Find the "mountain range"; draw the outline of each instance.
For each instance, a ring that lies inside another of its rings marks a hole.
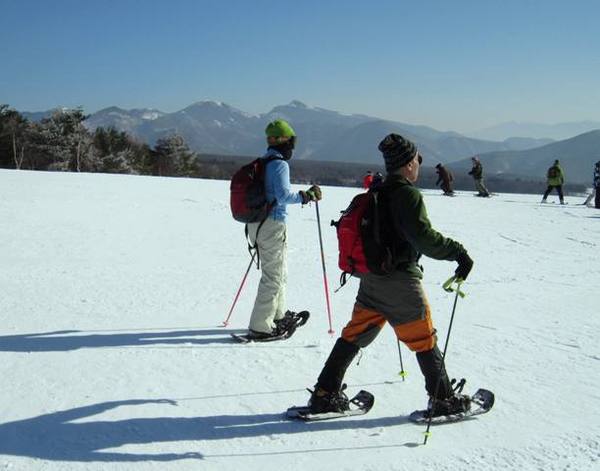
[[[503,140],[491,140],[469,137],[453,131],[440,131],[430,127],[387,120],[360,114],[345,114],[317,107],[311,107],[295,100],[286,105],[277,106],[267,113],[253,115],[218,101],[199,101],[177,112],[168,113],[153,109],[135,109],[127,110],[113,106],[91,114],[84,123],[90,130],[112,127],[126,132],[151,145],[158,139],[176,133],[182,135],[190,148],[198,153],[228,155],[260,155],[264,150],[264,128],[267,122],[277,118],[287,119],[299,134],[295,159],[375,164],[382,163],[377,145],[386,134],[393,132],[401,134],[416,142],[428,166],[444,163],[460,169],[470,165],[470,156],[481,155],[487,172],[500,175],[519,175],[544,178],[545,170],[555,157],[564,156],[566,165],[574,181],[585,182],[589,180],[590,162],[597,160],[600,143],[597,133],[556,142],[549,138],[521,137],[509,137]],[[35,120],[48,116],[49,112],[23,113],[25,117]],[[516,122],[505,128],[515,132],[515,136],[523,135]],[[580,129],[573,123],[564,123],[561,130]],[[578,123],[585,128],[599,124],[590,121]]]
[[[503,140],[509,137],[513,137],[526,136],[530,138],[558,140],[562,140],[600,128],[600,121],[594,121],[589,120],[585,121],[568,122],[552,124],[548,124],[525,122],[516,122],[514,121],[502,123],[473,132],[465,133],[470,137],[487,140]]]
[[[390,121],[359,114],[349,115],[317,107],[310,107],[299,101],[293,101],[287,105],[277,106],[267,113],[252,115],[221,102],[201,101],[173,113],[167,113],[154,109],[137,109],[127,110],[116,107],[109,107],[92,114],[86,119],[86,126],[91,130],[101,127],[112,127],[126,132],[151,145],[158,139],[176,133],[182,135],[192,150],[200,153],[234,155],[255,155],[264,151],[264,128],[267,122],[280,117],[291,122],[298,135],[297,158],[305,159],[356,162],[379,162],[380,156],[377,147],[378,142],[389,132],[398,132],[414,140],[426,155],[436,162],[451,162],[473,154],[491,151],[520,150],[539,146],[552,141],[548,139],[508,139],[496,142],[470,138],[455,132],[442,132],[427,126]],[[29,119],[38,120],[51,112],[23,113]]]

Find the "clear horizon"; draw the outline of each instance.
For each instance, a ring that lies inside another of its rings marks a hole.
[[[236,0],[230,2],[179,0],[169,2],[132,0],[95,2],[24,0],[3,5],[4,28],[0,31],[0,62],[7,73],[0,75],[0,102],[22,111],[43,111],[62,106],[82,106],[87,114],[113,105],[124,109],[154,108],[171,113],[198,101],[220,101],[251,114],[261,114],[293,100],[346,114],[362,114],[395,121],[427,125],[437,129],[469,132],[506,122],[551,124],[581,121],[600,121],[600,60],[597,53],[600,38],[595,19],[600,17],[600,4],[592,1],[508,1],[496,4],[462,0],[455,2],[427,1],[417,5],[388,0],[377,0],[366,5],[358,1],[308,1],[297,4],[264,0],[248,3]]]

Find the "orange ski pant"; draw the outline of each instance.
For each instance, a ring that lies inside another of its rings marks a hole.
[[[435,330],[432,324],[430,308],[427,302],[425,306],[425,313],[424,318],[404,323],[398,323],[397,319],[387,318],[381,313],[364,307],[355,302],[351,319],[342,332],[342,338],[351,343],[363,348],[370,344],[377,336],[386,322],[390,323],[398,339],[404,343],[411,351],[418,352],[423,352],[431,350],[436,344]]]

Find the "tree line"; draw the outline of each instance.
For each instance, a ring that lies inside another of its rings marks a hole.
[[[0,168],[58,171],[117,173],[145,175],[190,177],[228,180],[240,166],[247,163],[257,156],[227,156],[198,154],[190,149],[181,135],[173,134],[157,140],[156,144],[152,147],[125,132],[110,128],[99,127],[92,132],[83,124],[87,117],[81,108],[56,110],[48,117],[38,122],[28,120],[22,114],[6,105],[0,105]],[[358,186],[367,167],[364,165],[293,160],[292,164],[294,183],[317,181],[321,184],[341,186]]]
[[[238,168],[257,156],[229,156],[198,154],[189,148],[182,136],[174,134],[158,139],[153,148],[125,132],[110,128],[99,127],[92,132],[83,124],[87,117],[81,108],[56,110],[48,117],[36,122],[26,119],[22,114],[5,104],[0,104],[0,168],[60,171],[115,173],[144,175],[189,177],[228,180]],[[382,165],[311,161],[292,159],[290,163],[292,183],[317,183],[322,185],[360,187],[366,170],[385,173]],[[492,192],[539,193],[545,189],[545,181],[505,176],[485,179]],[[419,185],[424,188],[435,188],[436,175],[433,168],[423,167]],[[465,175],[455,175],[454,187],[459,190],[473,190],[473,180]],[[565,185],[566,192],[585,192],[585,185]]]
[[[190,150],[181,136],[174,135],[159,139],[153,148],[122,131],[111,128],[107,129],[100,127],[91,132],[83,124],[87,117],[81,108],[70,110],[57,110],[39,122],[32,122],[25,118],[17,111],[4,104],[0,104],[0,167],[19,169],[61,171],[117,173],[149,175],[192,176],[194,172],[195,153]]]

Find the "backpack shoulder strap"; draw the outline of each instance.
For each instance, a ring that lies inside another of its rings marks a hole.
[[[270,156],[260,158],[264,161],[265,165],[272,161],[277,160],[285,160],[283,157],[275,155],[268,155]]]

